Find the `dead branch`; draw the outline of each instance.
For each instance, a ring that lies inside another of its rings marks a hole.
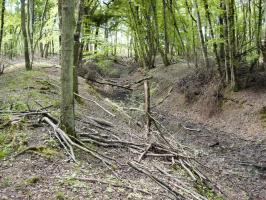
[[[86,118],[94,121],[100,125],[101,125],[109,127],[113,127],[114,126],[111,122],[104,120],[106,119],[97,118],[89,116],[86,116]]]
[[[202,130],[198,129],[190,128],[186,126],[182,125],[181,125],[185,130],[192,131],[200,132]]]
[[[138,163],[139,161],[140,163],[143,158],[148,152],[152,147],[152,143],[150,144],[149,145],[145,150],[140,156],[138,160]]]
[[[104,81],[94,80],[93,81],[93,82],[103,85],[109,85],[114,87],[118,87],[124,89],[132,91],[130,90],[132,90],[129,85],[126,85],[124,86],[117,83],[109,82],[105,80]]]
[[[134,169],[144,174],[153,180],[159,185],[167,190],[178,199],[185,199],[185,197],[181,194],[177,192],[170,186],[166,183],[160,179],[151,174],[152,173],[147,170],[142,168],[143,167],[135,162],[128,162],[128,165],[132,167]]]
[[[98,183],[103,184],[110,185],[114,187],[119,187],[131,190],[133,191],[142,193],[146,195],[150,195],[152,196],[153,194],[144,190],[132,187],[133,186],[119,184],[111,182],[105,181],[98,179],[90,178],[86,178],[76,177],[78,178],[74,178],[74,179],[82,181],[86,181],[94,183]]]
[[[88,148],[89,147],[82,146],[73,141],[66,133],[52,122],[49,118],[45,117],[41,119],[43,120],[42,121],[47,123],[48,124],[57,132],[60,137],[70,145],[75,147],[79,149],[88,153],[94,157],[100,160],[104,163],[109,165],[112,166],[106,159],[101,156],[96,152]]]
[[[102,109],[104,111],[110,115],[114,117],[115,117],[115,115],[106,109],[97,102],[91,99],[81,96],[80,94],[74,93],[74,95],[83,99],[87,101],[92,102]]]
[[[208,198],[204,197],[196,192],[191,188],[185,184],[185,183],[178,179],[176,178],[178,177],[173,176],[164,170],[160,168],[157,166],[154,167],[163,174],[169,177],[174,180],[179,184],[181,185],[174,184],[175,186],[184,192],[191,195],[193,197],[198,200],[208,200],[206,199]]]

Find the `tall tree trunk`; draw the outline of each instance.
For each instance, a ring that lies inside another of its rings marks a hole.
[[[261,41],[261,37],[262,29],[261,31],[263,19],[263,9],[262,0],[259,0],[258,5],[258,13],[257,28],[257,38],[256,36],[257,42],[257,47],[258,57],[259,57],[261,50],[261,45],[262,47]],[[264,12],[266,12],[265,10]]]
[[[169,53],[169,44],[168,29],[168,23],[167,8],[167,4],[166,0],[162,0],[163,4],[163,10],[164,26],[164,39],[165,45],[164,43],[165,47],[165,54],[168,55]]]
[[[229,84],[230,74],[230,68],[229,63],[230,57],[229,53],[230,51],[229,47],[228,32],[228,22],[227,15],[226,4],[226,0],[222,0],[223,2],[223,6],[222,4],[224,13],[223,15],[224,27],[223,26],[224,34],[224,49],[225,55],[224,59],[225,71],[225,81],[228,85]]]
[[[264,41],[262,51],[263,56],[264,68],[266,71],[266,24],[265,22],[264,24]],[[266,0],[264,3],[264,21],[266,22]]]
[[[74,32],[75,24],[74,11],[75,13],[74,4],[75,2],[72,0],[62,0],[62,19],[61,40],[62,48],[61,65],[62,69],[61,76],[62,91],[61,110],[61,125],[62,129],[66,131],[66,133],[70,135],[75,136],[74,108],[74,104],[73,81],[73,68],[74,46]]]
[[[231,83],[231,88],[235,91],[236,91],[240,88],[239,87],[236,75],[236,69],[238,65],[238,61],[236,57],[237,53],[236,52],[236,45],[235,26],[235,0],[228,0],[226,6],[227,13],[228,29],[228,37],[229,49],[228,47],[229,53],[230,67],[231,75],[230,73]]]
[[[33,31],[34,15],[34,5],[33,0],[27,0],[27,28],[28,40],[30,48],[31,56],[30,64],[32,65],[33,63],[33,53],[34,49],[33,44],[33,35],[34,35]]]
[[[21,26],[24,42],[24,48],[25,64],[26,70],[31,70],[32,68],[30,61],[29,50],[28,41],[28,37],[26,27],[26,22],[25,5],[25,0],[21,0]]]
[[[80,41],[81,29],[83,14],[84,4],[84,0],[80,0],[79,2],[78,11],[78,16],[77,20],[75,33],[74,38],[74,66],[73,73],[74,79],[73,83],[74,93],[77,93],[77,95],[79,91],[78,86],[78,75],[77,71],[80,65],[80,60],[83,58],[80,58],[81,54],[80,55],[81,50],[81,46],[82,46]]]
[[[4,25],[5,10],[5,0],[2,0],[1,16],[1,20],[0,35],[0,53],[1,55],[2,43],[3,39]]]
[[[196,12],[196,16],[198,17],[196,17],[198,32],[201,44],[202,51],[204,62],[207,68],[209,69],[210,67],[208,59],[207,45],[206,47],[204,36],[202,30],[202,26],[199,10],[197,0],[193,0],[193,2],[194,8]]]
[[[204,5],[206,16],[207,19],[209,24],[211,36],[213,40],[215,40],[215,37],[213,28],[211,19],[211,15],[209,10],[209,6],[207,0],[202,0],[204,1]],[[221,67],[220,58],[218,52],[218,46],[216,42],[214,41],[213,44],[213,49],[216,59],[217,66],[220,77],[223,78],[222,68]]]

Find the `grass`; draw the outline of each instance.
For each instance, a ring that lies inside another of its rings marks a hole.
[[[5,111],[21,112],[31,110],[37,110],[41,109],[41,105],[45,107],[53,105],[51,110],[51,114],[59,118],[60,94],[58,89],[59,81],[54,78],[49,77],[46,72],[41,68],[36,65],[32,71],[27,71],[23,69],[16,69],[16,71],[7,72],[0,76],[0,110]],[[25,149],[28,144],[28,138],[31,132],[31,130],[27,128],[27,123],[23,118],[17,123],[13,124],[11,123],[16,117],[8,113],[0,115],[0,159],[5,158],[15,152]],[[45,148],[40,153],[44,155],[51,156],[57,152],[51,148]]]

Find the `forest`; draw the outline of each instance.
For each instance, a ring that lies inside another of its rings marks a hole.
[[[266,0],[0,0],[0,200],[31,199],[35,200],[51,199],[60,200],[93,199],[202,200],[266,200],[266,32]]]

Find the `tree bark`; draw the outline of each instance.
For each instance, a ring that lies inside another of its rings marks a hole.
[[[1,55],[2,46],[3,36],[4,28],[4,24],[5,10],[5,0],[2,0],[1,16],[1,20],[0,35],[0,53]]]
[[[211,36],[214,41],[215,39],[215,37],[212,23],[211,19],[211,15],[209,10],[209,6],[207,0],[203,0],[204,4],[204,5],[206,16],[207,19],[209,24]],[[221,79],[223,78],[223,75],[221,65],[220,58],[218,52],[218,46],[216,42],[213,42],[213,49],[216,59],[217,66],[219,74]]]
[[[197,0],[193,0],[193,2],[194,8],[196,12],[196,16],[198,17],[196,17],[198,32],[201,44],[202,51],[204,62],[207,68],[209,69],[210,67],[208,59],[207,45],[206,47],[204,36],[202,30],[202,26],[199,10]]]
[[[237,53],[236,52],[236,45],[235,26],[235,0],[228,0],[226,4],[227,15],[228,27],[228,39],[229,49],[228,47],[229,53],[229,59],[230,69],[231,75],[230,73],[231,83],[231,88],[235,91],[236,91],[240,88],[239,87],[236,75],[236,69],[238,65],[238,61],[236,57]]]
[[[24,42],[24,50],[25,64],[26,70],[31,70],[32,68],[31,64],[30,63],[29,49],[28,42],[28,37],[26,27],[26,23],[25,6],[25,0],[21,0],[21,26]]]
[[[81,46],[82,46],[80,41],[81,29],[83,14],[84,4],[84,0],[80,0],[79,2],[78,11],[78,18],[76,24],[76,28],[74,38],[74,62],[73,77],[74,77],[73,81],[73,85],[74,93],[78,94],[79,91],[78,86],[78,75],[77,71],[80,65],[80,62],[82,58],[79,57],[82,56],[81,51]]]
[[[61,127],[66,133],[70,135],[75,136],[74,108],[74,104],[73,81],[73,69],[74,47],[74,32],[75,24],[74,11],[75,13],[74,4],[74,0],[62,0],[62,11],[61,9],[62,17],[61,40],[62,51],[61,52],[61,65],[62,69],[61,76],[62,88],[61,111]]]

